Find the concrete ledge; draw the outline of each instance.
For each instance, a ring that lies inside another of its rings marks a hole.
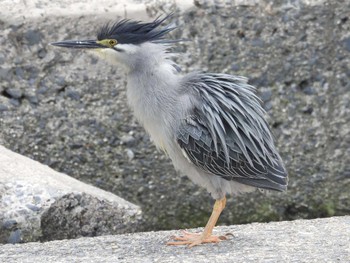
[[[165,245],[172,235],[181,233],[177,231],[150,232],[69,240],[55,241],[44,243],[32,243],[0,246],[0,262],[134,262],[246,262],[350,262],[350,216],[321,219],[288,221],[268,223],[259,223],[222,227],[215,229],[218,234],[233,233],[234,237],[228,241],[217,244],[209,244],[188,249],[184,247],[170,247]]]
[[[139,207],[113,194],[81,182],[62,173],[57,172],[47,166],[0,146],[0,243],[13,243],[37,241],[46,241],[58,239],[74,238],[84,236],[94,236],[110,234],[119,234],[136,231],[141,217],[141,211]]]
[[[115,19],[116,16],[122,16],[130,15],[144,20],[149,18],[146,14],[146,10],[147,6],[151,5],[153,1],[123,0],[116,1],[106,0],[103,1],[99,0],[90,0],[88,3],[69,0],[63,0],[59,2],[50,2],[41,3],[40,0],[32,0],[26,1],[26,3],[22,5],[16,5],[10,0],[2,0],[2,10],[0,10],[1,18],[2,20],[14,23],[25,21],[27,19],[31,20],[43,17],[49,17],[66,16],[68,17],[89,15],[98,16],[102,16]],[[181,0],[177,0],[176,3],[179,8],[186,9],[194,6],[193,1]]]

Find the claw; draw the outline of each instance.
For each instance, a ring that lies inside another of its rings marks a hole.
[[[219,236],[217,237],[221,240],[228,240],[228,237],[226,236]]]

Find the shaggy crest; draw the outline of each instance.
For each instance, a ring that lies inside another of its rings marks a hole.
[[[115,39],[121,44],[140,44],[146,42],[170,42],[163,38],[168,33],[176,28],[170,25],[164,26],[166,27],[161,27],[161,24],[172,16],[171,14],[162,18],[158,17],[152,22],[146,23],[139,21],[134,21],[126,19],[117,22],[112,24],[108,23],[101,28],[97,36],[98,40],[109,39]]]

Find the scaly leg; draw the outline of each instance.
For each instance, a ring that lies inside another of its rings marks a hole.
[[[225,207],[226,203],[226,197],[223,198],[218,200],[217,199],[214,205],[212,213],[202,233],[192,233],[185,231],[183,231],[183,235],[179,237],[176,237],[173,239],[177,241],[172,242],[168,242],[167,245],[189,245],[189,247],[191,247],[204,243],[217,243],[223,240],[228,239],[224,236],[213,236],[212,233],[213,229],[215,226],[221,213]]]

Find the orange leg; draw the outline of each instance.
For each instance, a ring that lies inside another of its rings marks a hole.
[[[192,233],[185,231],[183,231],[183,235],[179,237],[176,237],[173,239],[177,241],[172,242],[168,242],[167,245],[187,245],[191,247],[204,243],[217,243],[223,240],[228,239],[224,236],[216,236],[212,235],[213,228],[214,228],[216,224],[221,213],[225,207],[226,203],[226,197],[223,198],[216,201],[211,215],[202,233]]]

